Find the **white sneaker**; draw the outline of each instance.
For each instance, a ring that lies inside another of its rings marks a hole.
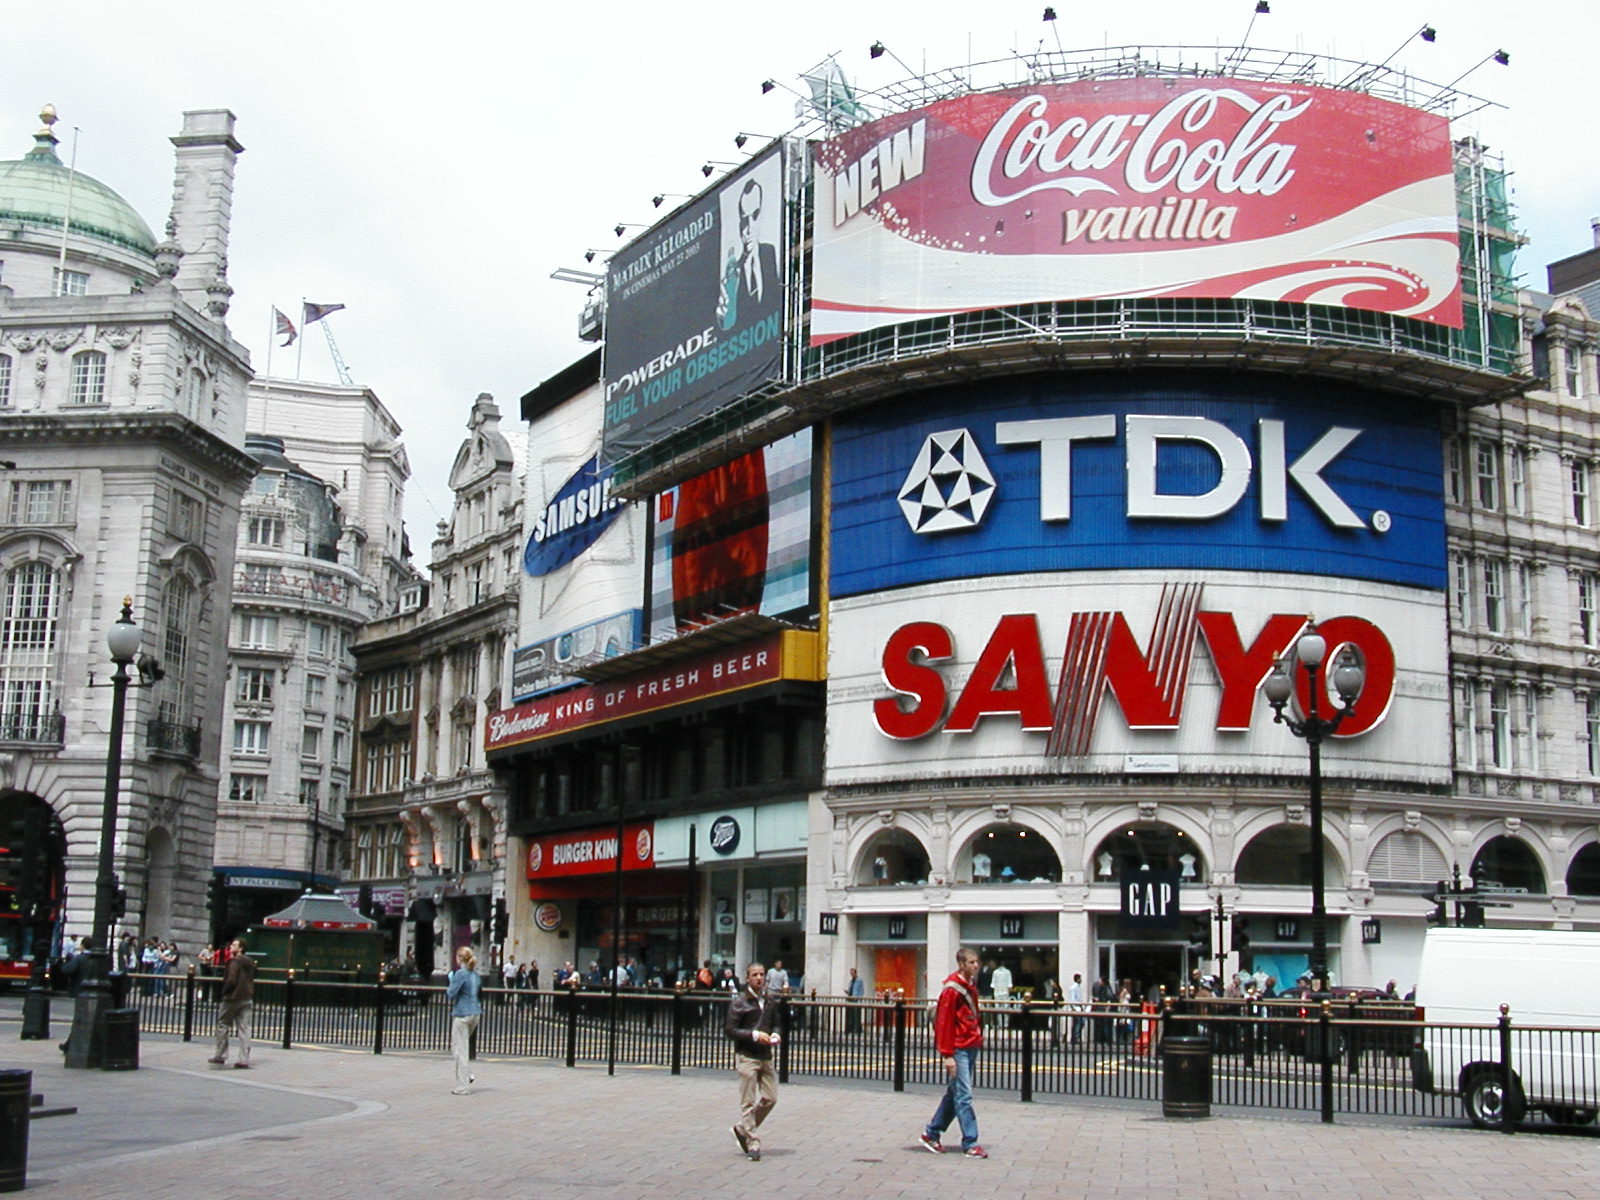
[[[467,1095],[471,1094],[470,1089],[465,1087],[459,1087],[452,1089],[452,1095]]]

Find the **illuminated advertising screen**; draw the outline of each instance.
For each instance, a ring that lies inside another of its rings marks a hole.
[[[1149,370],[1144,372],[1084,372],[941,388],[836,419],[832,438],[830,592],[835,598],[918,584],[994,575],[1139,568],[1294,573],[1374,581],[1438,591],[1446,584],[1442,441],[1436,411],[1346,384],[1283,376]]]
[[[815,151],[814,269],[810,340],[813,344],[919,318],[1044,301],[1141,298],[1229,298],[1344,306],[1462,327],[1456,208],[1449,128],[1443,117],[1356,92],[1266,80],[1147,76],[1050,84],[958,97],[860,126],[818,145]]]
[[[806,429],[734,459],[655,496],[652,533],[652,581],[649,616],[651,641],[669,638],[703,623],[750,611],[775,616],[807,611],[811,603],[812,487],[812,434]]]
[[[789,261],[782,153],[776,147],[618,253],[607,267],[603,375],[605,394],[602,460],[610,464],[654,443],[780,374]]]

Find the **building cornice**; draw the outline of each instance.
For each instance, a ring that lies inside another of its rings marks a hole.
[[[142,412],[119,409],[77,413],[59,411],[0,416],[0,447],[56,444],[136,446],[144,443],[171,449],[190,460],[202,462],[218,475],[243,484],[255,476],[258,462],[242,450],[185,417],[170,411]]]

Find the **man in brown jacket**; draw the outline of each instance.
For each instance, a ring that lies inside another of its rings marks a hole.
[[[746,987],[731,997],[725,1021],[725,1033],[735,1044],[736,1069],[739,1077],[741,1117],[730,1132],[750,1161],[761,1161],[761,1144],[757,1130],[777,1101],[777,1079],[772,1060],[772,1050],[782,1039],[773,1030],[778,1004],[777,998],[768,998],[764,993],[766,974],[763,964],[753,963],[747,969]]]
[[[238,1038],[238,1054],[232,1066],[241,1069],[249,1068],[253,1006],[253,987],[257,963],[247,955],[245,939],[235,938],[231,943],[221,992],[216,1039],[216,1054],[207,1061],[215,1065],[226,1065],[230,1036]]]

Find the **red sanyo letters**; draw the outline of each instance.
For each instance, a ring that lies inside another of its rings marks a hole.
[[[874,718],[880,731],[893,739],[917,739],[937,731],[970,734],[984,717],[1013,717],[1025,731],[1049,731],[1064,752],[1083,752],[1103,694],[1113,694],[1130,729],[1176,729],[1180,722],[1195,631],[1204,643],[1221,688],[1214,725],[1219,730],[1244,730],[1250,726],[1257,692],[1277,659],[1288,651],[1307,622],[1302,614],[1276,614],[1268,618],[1246,645],[1232,613],[1199,611],[1178,625],[1177,637],[1159,629],[1146,653],[1121,612],[1073,613],[1054,688],[1050,681],[1036,613],[1002,615],[951,704],[952,681],[935,665],[956,659],[955,638],[947,627],[927,620],[907,623],[890,635],[881,657],[884,682],[897,694],[873,701]],[[1342,616],[1317,622],[1332,663],[1342,646],[1353,645],[1365,661],[1366,681],[1353,713],[1341,726],[1338,737],[1356,736],[1376,726],[1386,714],[1395,688],[1395,657],[1389,640],[1375,624],[1360,617]],[[1302,672],[1295,672],[1301,712],[1308,707],[1309,694]],[[1330,700],[1322,700],[1325,714],[1337,706]]]

